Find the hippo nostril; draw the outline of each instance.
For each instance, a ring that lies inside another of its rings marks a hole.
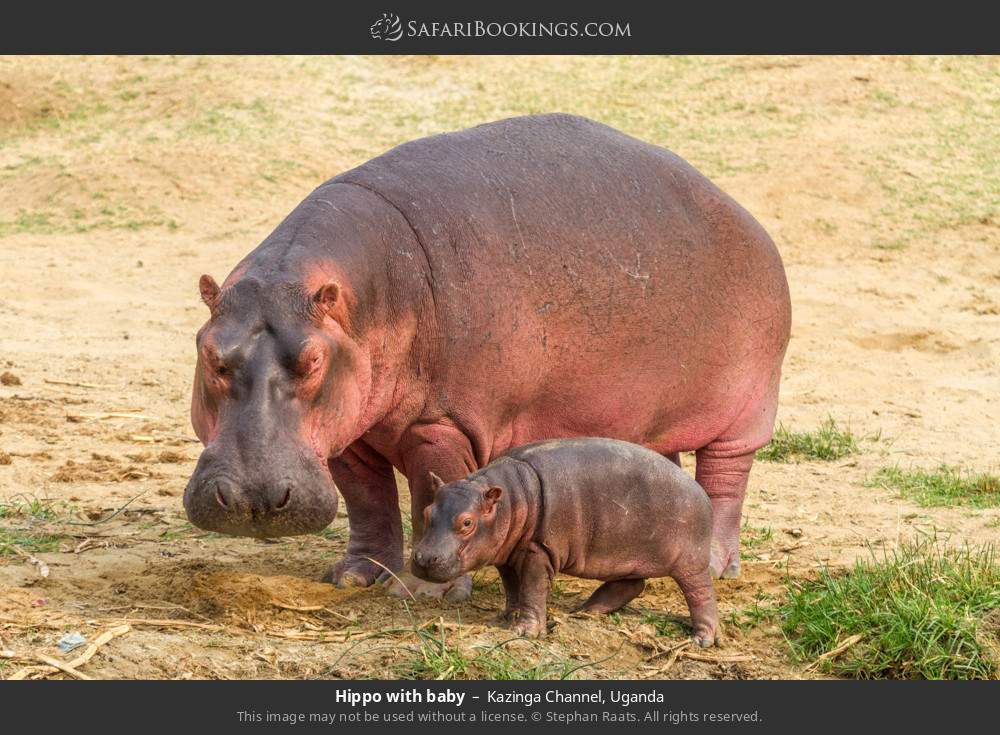
[[[223,490],[223,484],[219,482],[214,482],[215,495],[215,499],[221,507],[228,509],[229,506],[227,500],[226,495]]]
[[[280,511],[286,508],[289,504],[291,499],[292,487],[291,485],[287,485],[285,489],[284,493],[281,500],[275,507],[275,511]]]

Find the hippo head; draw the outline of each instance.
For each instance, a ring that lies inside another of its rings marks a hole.
[[[244,276],[222,290],[210,276],[202,276],[199,289],[212,314],[197,336],[198,357],[192,397],[192,424],[205,447],[183,495],[188,518],[198,527],[227,534],[260,537],[286,536],[320,530],[334,519],[337,509],[337,492],[327,462],[353,440],[361,411],[365,369],[363,356],[344,328],[344,296],[337,282],[327,282],[312,291],[296,282],[267,283]]]
[[[431,479],[435,492],[433,502],[424,510],[424,534],[414,549],[411,566],[413,573],[420,578],[434,582],[445,582],[490,563],[502,544],[503,531],[497,525],[497,509],[504,490],[477,480],[462,480],[446,485],[432,472]]]

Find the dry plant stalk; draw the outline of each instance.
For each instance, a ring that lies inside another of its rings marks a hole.
[[[51,674],[63,672],[81,679],[91,679],[77,670],[88,662],[100,649],[114,638],[125,634],[131,631],[131,627],[127,624],[111,628],[98,636],[85,650],[81,655],[69,662],[61,662],[37,651],[33,657],[38,660],[43,661],[46,665],[25,667],[14,673],[8,680],[23,680],[29,678],[43,678]]]

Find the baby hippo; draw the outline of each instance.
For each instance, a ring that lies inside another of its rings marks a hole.
[[[560,572],[583,578],[604,580],[580,610],[607,613],[618,610],[642,592],[647,578],[671,576],[683,591],[692,619],[695,642],[706,647],[720,642],[717,606],[709,570],[712,512],[708,496],[696,482],[669,459],[637,445],[610,439],[589,438],[540,442],[513,449],[466,478],[446,485],[433,473],[434,501],[425,511],[424,535],[413,551],[412,570],[420,578],[441,583],[487,565],[497,566],[507,599],[504,616],[517,634],[535,638],[546,632],[546,603],[553,576]]]

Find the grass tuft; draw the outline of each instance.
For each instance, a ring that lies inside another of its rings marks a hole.
[[[402,678],[413,679],[453,680],[461,679],[528,680],[566,679],[589,664],[576,664],[567,660],[544,658],[533,661],[509,652],[506,647],[513,639],[491,646],[476,646],[468,651],[447,642],[443,626],[433,624],[413,628],[419,639],[416,646],[402,647],[410,654],[396,665],[395,673]]]
[[[20,494],[0,502],[0,519],[7,518],[28,518],[34,520],[54,520],[57,516],[54,506],[56,501],[49,499],[42,499],[24,494]]]
[[[818,669],[827,673],[863,679],[995,679],[1000,677],[1000,569],[993,546],[946,551],[931,539],[905,545],[879,559],[861,560],[848,572],[824,570],[816,580],[792,582],[787,600],[777,608],[784,632],[798,660],[814,661],[855,634],[862,638],[843,653],[820,662]]]
[[[913,469],[905,470],[895,467],[880,469],[865,485],[869,487],[882,487],[892,490],[924,507],[947,506],[958,506],[989,507],[1000,506],[1000,476],[969,470],[943,464],[934,470]]]
[[[788,462],[808,460],[834,461],[858,452],[857,440],[849,428],[840,428],[830,416],[814,432],[798,432],[790,430],[781,425],[776,430],[770,443],[757,451],[756,458],[763,461],[778,462]]]
[[[759,559],[759,553],[760,547],[770,543],[773,539],[773,530],[770,526],[762,527],[750,526],[749,519],[745,519],[740,532],[741,554],[741,559]]]
[[[32,553],[44,553],[58,551],[62,537],[50,534],[29,530],[7,528],[0,526],[0,556],[16,554],[12,547],[16,547],[22,551]]]

